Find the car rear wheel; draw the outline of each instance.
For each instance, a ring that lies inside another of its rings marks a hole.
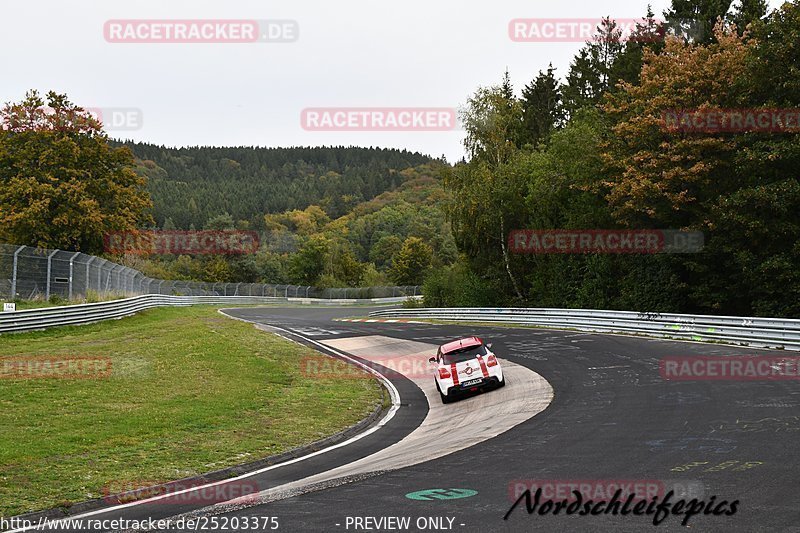
[[[442,392],[437,381],[435,379],[436,388],[440,395],[442,403],[445,404],[450,403],[451,400],[450,397]]]

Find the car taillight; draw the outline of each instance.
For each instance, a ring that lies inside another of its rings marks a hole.
[[[441,379],[450,379],[451,375],[450,371],[446,368],[438,368],[440,380]]]
[[[487,358],[487,366],[492,367],[490,366],[495,366],[497,365],[497,361],[494,355],[492,354],[490,354]]]

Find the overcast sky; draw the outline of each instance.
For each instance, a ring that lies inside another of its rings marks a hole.
[[[321,145],[351,145],[406,148],[455,161],[463,155],[462,132],[327,132],[303,130],[300,121],[301,110],[311,107],[458,107],[479,86],[497,83],[507,66],[517,91],[551,61],[562,77],[581,42],[513,42],[508,35],[508,22],[517,18],[639,18],[646,12],[646,0],[567,0],[559,2],[495,0],[490,2],[455,0],[408,0],[401,2],[306,0],[285,1],[245,0],[143,0],[124,2],[117,0],[50,2],[5,0],[0,27],[1,102],[20,100],[28,89],[63,91],[80,106],[95,108],[131,108],[141,111],[142,123],[138,129],[110,131],[112,136],[175,146],[202,145],[316,146]],[[296,20],[300,37],[291,43],[177,44],[110,43],[104,36],[104,22],[121,19],[215,19]],[[669,0],[656,0],[652,7],[659,17]]]

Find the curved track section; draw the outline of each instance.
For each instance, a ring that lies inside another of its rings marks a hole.
[[[383,336],[366,336],[328,340],[323,343],[362,360],[397,368],[424,392],[430,406],[428,414],[419,427],[399,442],[358,461],[263,492],[255,503],[250,495],[240,501],[232,501],[231,504],[258,504],[298,494],[304,487],[323,486],[330,488],[338,479],[342,482],[359,476],[399,469],[432,460],[476,445],[504,432],[542,412],[549,404],[553,396],[552,388],[541,376],[523,366],[501,359],[506,379],[506,387],[463,399],[453,404],[442,405],[431,374],[426,372],[428,358],[436,353],[437,346],[413,341]],[[400,366],[391,362],[404,362]]]
[[[781,352],[715,345],[563,331],[485,326],[338,322],[333,320],[353,315],[353,309],[246,309],[227,312],[239,318],[282,328],[324,345],[370,350],[351,343],[378,341],[411,350],[440,344],[455,337],[477,335],[489,342],[511,372],[532,372],[545,378],[555,392],[551,403],[543,412],[518,422],[514,408],[487,419],[477,419],[474,407],[498,398],[496,391],[462,402],[446,405],[427,401],[431,391],[403,376],[392,377],[403,403],[388,425],[355,445],[276,471],[263,479],[272,489],[292,484],[296,491],[257,504],[218,506],[193,514],[220,520],[276,518],[282,531],[640,531],[653,528],[653,516],[600,514],[596,516],[530,515],[519,507],[504,521],[518,487],[533,482],[555,486],[586,482],[605,489],[616,483],[650,483],[676,490],[679,497],[740,503],[732,516],[699,515],[688,523],[696,531],[748,531],[799,532],[800,512],[795,501],[800,473],[795,451],[800,433],[800,381],[665,381],[659,374],[660,358],[671,356],[777,355]],[[182,516],[193,509],[137,506],[123,511],[121,516]],[[657,531],[686,531],[679,517],[669,516],[658,526]],[[470,435],[507,423],[510,429],[475,443]],[[445,438],[451,430],[460,432],[467,445],[456,451]],[[407,449],[402,441],[429,431]],[[430,414],[443,422],[425,426]],[[329,479],[331,470],[345,477]]]
[[[367,518],[410,517],[409,531],[640,531],[653,528],[653,516],[599,516],[529,515],[519,507],[505,520],[518,484],[534,481],[557,483],[587,481],[603,488],[618,482],[654,482],[664,490],[674,488],[677,496],[715,502],[739,500],[738,512],[733,516],[695,515],[688,524],[695,531],[800,531],[800,514],[794,499],[800,476],[795,450],[800,433],[800,381],[665,381],[659,374],[659,360],[669,356],[777,355],[783,352],[717,345],[554,330],[456,325],[336,322],[331,319],[352,316],[353,310],[237,310],[237,316],[303,329],[322,342],[343,338],[377,335],[438,345],[452,338],[475,334],[494,344],[493,352],[544,377],[556,392],[547,410],[480,444],[423,463],[226,514],[240,517],[277,516],[290,531],[366,531]],[[467,498],[415,500],[406,495],[428,489],[468,489],[478,493]],[[660,531],[686,531],[679,517],[669,516],[656,528]],[[451,527],[417,528],[438,518]]]

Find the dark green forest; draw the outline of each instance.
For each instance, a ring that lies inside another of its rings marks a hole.
[[[429,157],[406,151],[376,148],[345,147],[287,148],[237,147],[202,147],[170,148],[143,143],[128,143],[137,159],[137,172],[148,179],[148,189],[153,199],[153,217],[159,229],[165,226],[180,229],[201,228],[213,217],[228,213],[240,224],[245,221],[251,229],[263,229],[263,214],[305,208],[313,204],[320,205],[331,218],[342,216],[360,202],[373,198],[382,192],[396,188],[403,181],[398,171],[432,161]]]

